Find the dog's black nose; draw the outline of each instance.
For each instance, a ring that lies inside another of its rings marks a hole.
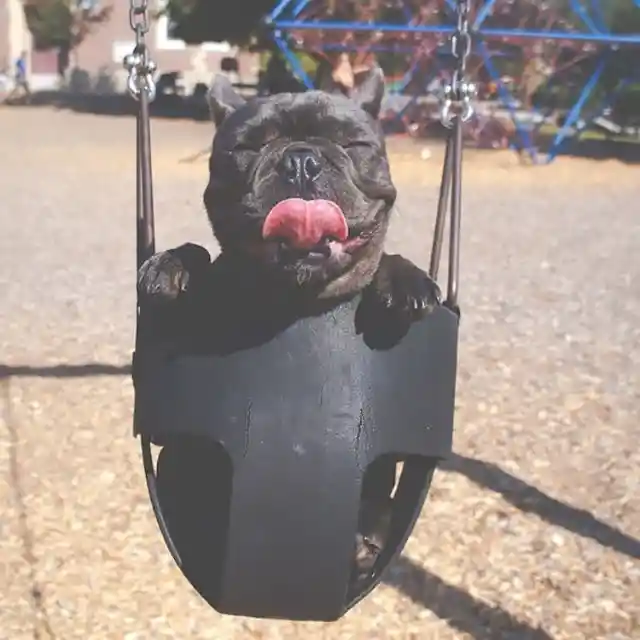
[[[306,149],[290,149],[285,152],[282,165],[283,173],[283,177],[289,182],[297,186],[302,191],[318,178],[321,171],[321,163],[319,158],[312,150]]]

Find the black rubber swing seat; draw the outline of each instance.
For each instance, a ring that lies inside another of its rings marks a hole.
[[[354,330],[357,298],[322,316],[300,320],[260,345],[222,355],[196,354],[156,340],[138,340],[134,358],[135,428],[141,439],[151,500],[165,540],[178,565],[195,588],[218,612],[256,617],[331,621],[340,617],[377,585],[386,566],[403,549],[424,503],[437,462],[451,452],[457,360],[458,316],[444,305],[413,326],[400,342],[387,350],[371,350]],[[392,503],[390,534],[368,578],[354,587],[352,576],[363,477],[369,464],[389,454],[405,463]],[[139,318],[138,335],[153,334],[153,316]],[[163,444],[155,471],[152,459],[151,442]]]

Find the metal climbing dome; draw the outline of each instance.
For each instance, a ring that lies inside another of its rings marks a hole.
[[[608,0],[475,0],[472,11],[473,46],[470,68],[479,89],[477,113],[467,127],[467,136],[481,146],[510,146],[529,154],[535,163],[543,158],[535,143],[542,128],[553,123],[553,136],[546,152],[546,162],[553,160],[570,137],[594,122],[616,134],[623,128],[605,117],[619,95],[630,85],[640,81],[640,68],[632,59],[640,55],[640,0],[628,0],[630,24],[611,25]],[[309,89],[317,83],[304,68],[295,52],[306,51],[323,60],[349,51],[355,60],[355,71],[374,57],[388,74],[387,123],[415,134],[438,121],[439,94],[451,68],[449,40],[455,29],[456,0],[281,0],[266,19],[271,37],[299,80]],[[636,32],[626,32],[635,20]]]

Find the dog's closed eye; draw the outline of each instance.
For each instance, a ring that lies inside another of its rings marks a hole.
[[[258,153],[264,149],[267,146],[273,143],[280,138],[276,135],[268,135],[266,136],[262,136],[241,140],[233,146],[233,151],[238,152],[249,152]]]
[[[345,150],[354,149],[363,149],[372,147],[372,143],[362,140],[354,140],[343,143],[342,146]]]
[[[244,142],[238,144],[233,147],[233,152],[249,152],[256,153],[260,151],[263,145],[261,144]]]

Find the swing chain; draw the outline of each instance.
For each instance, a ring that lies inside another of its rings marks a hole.
[[[457,0],[457,22],[456,29],[451,39],[451,51],[456,61],[456,67],[453,72],[451,83],[446,85],[444,89],[444,100],[441,112],[441,122],[448,128],[452,128],[455,118],[460,117],[462,122],[467,122],[473,115],[474,111],[472,101],[476,94],[476,85],[466,80],[466,64],[472,50],[472,41],[469,26],[470,0]]]
[[[154,80],[154,75],[157,68],[156,64],[151,60],[146,42],[146,36],[150,29],[149,0],[130,0],[129,19],[130,25],[135,34],[135,47],[132,53],[125,56],[123,64],[129,73],[127,84],[128,90],[134,99],[139,100],[142,91],[148,96],[149,101],[154,101],[156,94],[156,84]]]
[[[135,46],[132,52],[124,58],[123,63],[129,73],[127,85],[130,95],[137,101],[136,138],[137,156],[136,160],[137,172],[136,184],[137,240],[137,268],[155,252],[155,233],[152,176],[150,119],[149,106],[156,96],[156,85],[154,77],[157,67],[150,57],[146,39],[151,27],[150,0],[130,0],[129,9],[129,20],[131,28],[135,35]]]

